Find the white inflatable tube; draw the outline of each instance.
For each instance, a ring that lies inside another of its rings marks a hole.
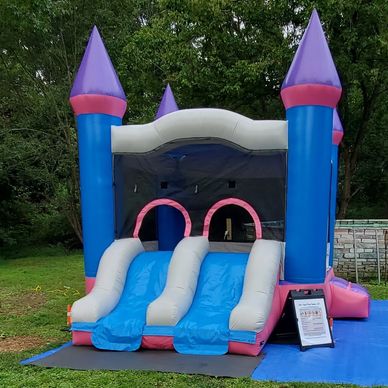
[[[211,138],[222,139],[240,146],[249,150],[282,150],[288,148],[288,135],[287,122],[278,120],[266,120],[256,121],[231,111],[220,109],[203,108],[199,109],[189,109],[176,111],[166,115],[153,122],[141,125],[112,126],[111,131],[112,153],[140,153],[149,152],[158,148],[164,144],[181,139],[190,139]]]
[[[180,319],[186,314],[192,303],[197,285],[200,269],[202,262],[209,250],[209,240],[205,237],[200,236],[198,237],[186,237],[178,244],[173,253],[168,271],[166,285],[161,295],[148,306],[146,319],[147,325],[154,326],[175,326]]]
[[[135,257],[144,250],[142,243],[138,238],[127,238],[125,239],[115,240],[105,251],[99,264],[95,285],[90,293],[73,304],[71,311],[72,322],[94,322],[110,313],[116,306],[122,294],[126,279],[129,266]]]
[[[272,304],[274,292],[278,277],[283,251],[283,243],[277,241],[260,239],[255,241],[251,252],[249,256],[244,279],[243,291],[239,302],[232,311],[229,320],[229,329],[234,330],[251,331],[260,332],[263,328],[269,316]]]

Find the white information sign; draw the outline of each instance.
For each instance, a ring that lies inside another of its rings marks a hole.
[[[323,298],[310,298],[306,299],[293,299],[301,343],[302,348],[307,347],[325,345],[330,345],[333,343],[332,339],[326,311],[325,303]]]

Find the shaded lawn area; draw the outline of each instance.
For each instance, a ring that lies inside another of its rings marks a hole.
[[[232,379],[168,373],[125,371],[75,371],[63,369],[46,369],[35,367],[24,367],[19,365],[19,361],[60,345],[70,340],[70,333],[60,330],[66,328],[66,307],[84,294],[82,254],[66,254],[62,251],[42,249],[41,252],[30,253],[28,257],[10,259],[0,258],[0,387],[99,387],[104,386],[161,387],[321,387],[335,386],[337,385],[302,383],[282,384],[267,382],[255,382],[249,379]],[[375,299],[388,299],[388,286],[371,284],[367,287]]]

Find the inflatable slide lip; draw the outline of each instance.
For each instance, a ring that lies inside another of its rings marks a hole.
[[[91,292],[84,297],[74,302],[71,311],[71,316],[74,323],[80,322],[92,323],[105,316],[111,312],[117,304],[121,296],[125,283],[128,269],[134,258],[140,253],[145,251],[141,242],[138,238],[127,238],[125,239],[115,240],[105,251],[100,261],[95,284]]]

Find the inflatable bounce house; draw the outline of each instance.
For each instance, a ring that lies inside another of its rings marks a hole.
[[[341,96],[341,84],[316,11],[314,11],[281,89],[281,97],[286,109],[286,120],[257,121],[227,110],[206,108],[179,110],[170,87],[166,89],[154,122],[140,125],[121,125],[126,108],[125,95],[97,29],[93,30],[71,92],[70,102],[76,117],[78,131],[84,249],[87,295],[75,302],[71,310],[73,344],[120,351],[134,351],[140,348],[173,349],[182,354],[220,355],[228,352],[249,355],[259,354],[281,316],[289,290],[323,289],[329,316],[361,318],[369,315],[369,295],[362,287],[334,276],[332,267],[336,200],[338,146],[344,134],[335,108]]]

